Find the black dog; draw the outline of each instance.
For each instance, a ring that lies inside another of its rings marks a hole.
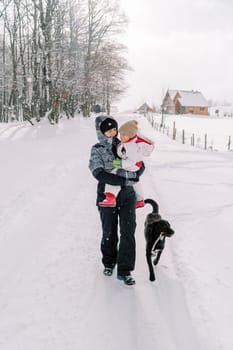
[[[146,256],[147,262],[149,269],[149,277],[150,281],[155,281],[155,275],[152,263],[152,256],[154,257],[153,264],[157,265],[160,259],[163,250],[165,246],[165,241],[166,237],[170,237],[174,234],[174,230],[170,226],[169,221],[163,220],[159,214],[159,206],[154,200],[150,199],[145,199],[145,203],[151,204],[153,211],[147,215],[145,222],[145,227],[144,231],[146,242]]]

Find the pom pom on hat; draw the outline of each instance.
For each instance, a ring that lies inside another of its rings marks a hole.
[[[103,134],[107,131],[112,129],[114,128],[118,129],[118,125],[116,120],[108,117],[108,118],[105,119],[100,125],[100,129]]]
[[[132,120],[130,121],[129,121],[125,123],[119,128],[119,132],[121,132],[123,133],[130,138],[131,138],[137,135],[138,129],[138,122],[136,120]]]

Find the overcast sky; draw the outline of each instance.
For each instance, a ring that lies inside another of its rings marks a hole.
[[[144,102],[160,105],[164,94],[168,88],[175,89],[192,90],[192,89],[201,91],[207,99],[217,100],[221,101],[226,100],[233,103],[233,0],[121,0],[121,5],[129,19],[128,29],[124,37],[124,42],[128,47],[128,60],[134,71],[127,76],[127,80],[130,87],[118,105],[120,109],[129,109],[137,107]]]

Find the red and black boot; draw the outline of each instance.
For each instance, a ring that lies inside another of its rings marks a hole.
[[[109,192],[106,192],[105,194],[106,198],[101,202],[99,202],[99,206],[104,207],[116,207],[116,198],[114,194]]]

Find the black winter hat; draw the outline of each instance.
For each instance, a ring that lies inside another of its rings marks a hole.
[[[116,120],[108,117],[108,118],[105,119],[100,125],[100,129],[103,134],[107,131],[111,129],[116,128],[118,131],[118,125]]]

